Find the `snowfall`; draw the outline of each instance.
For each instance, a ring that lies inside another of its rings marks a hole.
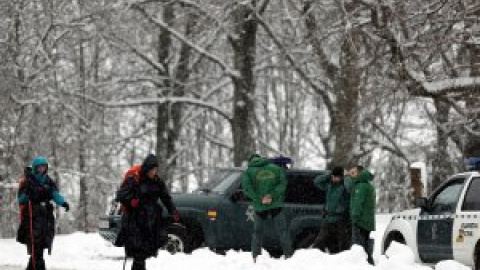
[[[414,255],[408,247],[394,242],[384,256],[380,254],[380,243],[385,229],[391,217],[390,215],[377,215],[377,230],[370,235],[375,239],[374,254],[376,266],[370,266],[366,260],[366,255],[359,246],[354,246],[350,250],[334,255],[330,255],[314,249],[302,250],[297,251],[292,258],[285,260],[281,258],[277,259],[269,257],[265,251],[258,259],[256,265],[253,261],[250,253],[246,252],[229,251],[224,255],[218,255],[205,248],[197,250],[190,254],[178,254],[172,255],[164,251],[159,252],[158,257],[147,260],[147,270],[162,269],[229,270],[289,270],[293,269],[298,270],[348,270],[373,269],[396,270],[426,270],[430,269],[443,270],[464,270],[471,269],[454,261],[443,261],[431,266],[414,263]],[[55,239],[51,257],[45,253],[47,269],[52,270],[118,270],[123,269],[124,257],[123,249],[115,247],[96,233],[88,234],[78,232],[68,235],[58,235]],[[18,243],[13,239],[0,239],[0,270],[16,270],[25,269],[28,258],[25,246]],[[128,259],[126,269],[130,269],[132,261]]]

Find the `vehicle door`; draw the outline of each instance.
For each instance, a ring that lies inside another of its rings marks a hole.
[[[311,172],[293,171],[288,171],[287,176],[288,181],[285,198],[284,210],[288,226],[290,231],[295,230],[301,230],[301,228],[312,228],[319,229],[321,225],[321,221],[323,213],[325,200],[325,192],[322,191],[315,186],[313,181],[317,174]],[[301,231],[295,231],[292,233],[301,233]],[[316,235],[311,235],[311,237],[315,237]],[[297,223],[301,221],[301,225]]]
[[[479,229],[480,211],[480,178],[479,176],[471,178],[464,196],[462,200],[463,202],[458,213],[457,217],[454,222],[453,233],[453,252],[455,260],[467,265],[471,264],[473,261],[473,252],[478,240],[480,237]]]
[[[231,248],[246,249],[250,249],[253,230],[253,222],[255,213],[251,204],[251,200],[244,194],[241,182],[243,172],[240,172],[238,178],[229,190],[223,203],[222,211],[226,217],[225,221],[223,222],[222,229],[232,236],[229,244]]]
[[[452,179],[435,191],[428,201],[427,207],[421,211],[418,222],[417,232],[418,252],[422,261],[428,263],[432,263],[444,260],[453,259],[452,238],[453,225],[457,206],[465,181],[465,177],[457,177]]]

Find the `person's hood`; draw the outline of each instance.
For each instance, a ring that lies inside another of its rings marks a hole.
[[[251,167],[262,167],[268,164],[270,164],[270,161],[264,158],[260,157],[254,157],[249,161],[248,166]]]
[[[158,167],[158,160],[156,156],[152,154],[149,154],[144,160],[141,166],[140,174],[142,175],[146,175],[150,170],[156,167]]]
[[[43,165],[47,166],[47,173],[48,171],[48,162],[46,158],[41,156],[37,157],[36,157],[32,160],[31,165],[33,175],[37,175],[37,167]]]
[[[373,174],[367,170],[363,170],[359,173],[358,177],[354,178],[354,181],[357,183],[367,183],[373,180]]]

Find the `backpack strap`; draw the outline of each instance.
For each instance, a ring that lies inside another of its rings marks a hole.
[[[18,181],[19,185],[19,191],[23,190],[23,188],[24,190],[27,184],[27,181],[25,176],[21,176]]]

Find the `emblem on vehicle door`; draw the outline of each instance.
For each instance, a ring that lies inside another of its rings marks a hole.
[[[246,221],[252,221],[252,222],[254,221],[254,217],[255,213],[254,209],[252,205],[249,205],[245,213],[246,215]]]
[[[432,239],[436,239],[437,224],[435,222],[432,226]]]

